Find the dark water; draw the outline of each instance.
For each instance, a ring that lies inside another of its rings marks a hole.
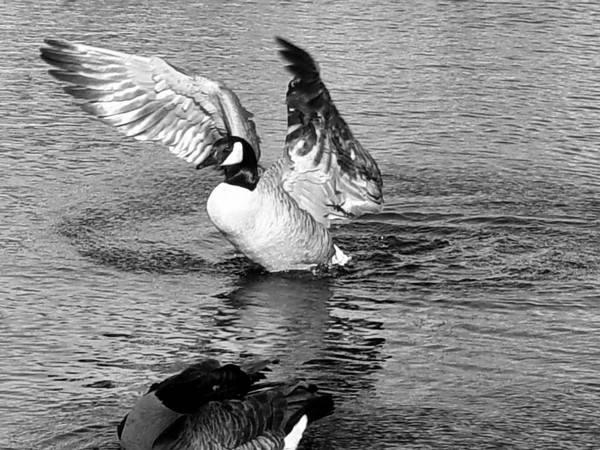
[[[0,153],[0,449],[117,449],[115,425],[146,386],[202,356],[234,361],[248,357],[279,357],[274,376],[304,375],[336,393],[337,413],[309,430],[304,449],[598,448],[600,440],[600,115],[600,6],[594,2],[427,1],[411,2],[231,2],[31,2],[22,0],[0,3],[2,137]],[[280,154],[285,127],[284,91],[288,80],[271,37],[282,35],[313,51],[339,109],[384,171],[386,212],[334,230],[340,246],[355,258],[348,268],[316,276],[308,274],[269,275],[257,272],[236,256],[210,224],[203,207],[217,176],[194,170],[156,146],[132,142],[82,114],[49,76],[37,55],[43,37],[58,36],[127,51],[168,56],[170,62],[228,82],[256,117],[267,163]]]

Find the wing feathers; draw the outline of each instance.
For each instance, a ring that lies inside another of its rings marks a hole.
[[[284,448],[284,440],[305,416],[309,423],[333,413],[333,402],[330,395],[318,392],[317,387],[301,380],[293,382],[256,382],[265,378],[264,372],[269,370],[266,360],[253,362],[240,366],[229,364],[222,367],[216,360],[205,360],[190,366],[180,373],[152,386],[147,394],[139,399],[132,410],[118,427],[118,434],[123,448],[153,448],[157,449],[186,448],[224,448],[239,450],[280,450]],[[287,441],[297,444],[302,432],[295,432]]]
[[[199,76],[190,76],[158,57],[147,58],[55,39],[45,39],[46,46],[41,48],[41,58],[56,68],[49,71],[55,78],[69,84],[65,88],[66,92],[84,101],[83,109],[106,123],[116,127],[123,133],[136,139],[157,141],[169,147],[172,153],[197,165],[208,159],[217,140],[234,134],[245,139],[253,146],[258,158],[260,154],[259,142],[251,116],[243,107],[234,93],[218,82]]]
[[[82,105],[83,109],[87,112],[101,118],[115,114],[118,114],[126,112],[134,111],[148,103],[148,99],[146,95],[140,92],[141,95],[131,96],[131,95],[126,98],[118,100],[86,103]]]
[[[280,53],[289,64],[286,66],[293,75],[304,80],[319,79],[319,70],[317,64],[310,55],[309,53],[288,41],[280,37],[276,37],[275,40],[280,46]]]
[[[310,212],[316,220],[328,227],[331,219],[343,219],[367,213],[380,211],[383,203],[381,174],[375,161],[353,136],[347,124],[340,115],[320,77],[318,66],[307,52],[281,38],[277,38],[281,54],[288,63],[287,67],[294,77],[290,83],[286,99],[288,110],[288,132],[286,139],[285,151],[291,161],[290,170],[283,175],[284,187],[302,208]]]
[[[121,74],[107,74],[99,72],[93,76],[89,74],[76,73],[60,70],[49,70],[49,73],[55,78],[62,81],[81,86],[85,86],[90,89],[97,90],[106,91],[119,89],[123,81],[117,78],[123,75]]]

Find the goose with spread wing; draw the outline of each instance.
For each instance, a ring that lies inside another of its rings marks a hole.
[[[320,265],[345,264],[349,258],[333,243],[329,229],[332,222],[346,220],[368,213],[380,212],[383,203],[381,174],[376,162],[355,138],[334,104],[320,76],[317,64],[307,52],[283,39],[276,38],[293,78],[289,83],[287,95],[288,126],[283,155],[265,171],[259,166],[260,144],[252,116],[243,106],[234,92],[221,83],[198,75],[191,75],[158,57],[143,57],[61,40],[47,39],[41,50],[42,59],[56,68],[49,73],[67,84],[65,91],[82,101],[83,109],[135,139],[159,142],[168,147],[172,153],[200,168],[214,166],[223,170],[225,178],[211,193],[207,202],[207,212],[214,225],[240,252],[270,271],[303,270]]]
[[[295,450],[307,425],[332,413],[334,406],[331,395],[320,392],[316,386],[300,379],[288,382],[266,382],[264,372],[268,370],[268,361],[259,361],[240,366],[231,364],[221,366],[217,360],[203,360],[159,383],[153,384],[148,393],[138,399],[132,409],[122,421],[117,431],[121,446],[125,450],[248,450],[252,449],[275,450]]]

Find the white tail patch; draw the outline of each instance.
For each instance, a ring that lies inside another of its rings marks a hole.
[[[332,256],[330,264],[343,266],[350,261],[351,257],[347,256],[338,246],[334,244],[335,253],[333,257]]]
[[[284,450],[295,450],[299,444],[302,437],[303,433],[307,426],[308,420],[306,415],[303,415],[293,428],[291,432],[284,438]]]
[[[242,162],[243,158],[243,147],[242,143],[238,141],[233,144],[233,147],[231,152],[226,159],[222,162],[221,166],[225,166],[238,164]]]

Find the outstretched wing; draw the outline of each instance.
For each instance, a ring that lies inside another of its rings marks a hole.
[[[222,84],[198,75],[191,76],[158,57],[143,57],[69,42],[64,40],[45,39],[46,46],[41,48],[41,59],[58,68],[48,71],[58,80],[70,83],[64,90],[75,97],[83,100],[82,108],[104,122],[116,127],[122,132],[139,140],[157,141],[169,147],[171,152],[193,164],[203,166],[214,163],[219,139],[232,135],[242,137],[252,145],[258,160],[260,156],[259,141],[250,113],[244,109],[236,95]]]
[[[380,212],[383,203],[381,174],[376,162],[354,137],[332,101],[328,91],[321,79],[317,65],[307,52],[281,38],[276,38],[281,47],[280,53],[290,63],[287,67],[294,77],[290,83],[286,100],[288,112],[288,129],[285,146],[285,151],[291,161],[290,170],[284,174],[284,187],[303,209],[308,210],[316,220],[329,227],[330,220],[355,217],[365,213]]]

